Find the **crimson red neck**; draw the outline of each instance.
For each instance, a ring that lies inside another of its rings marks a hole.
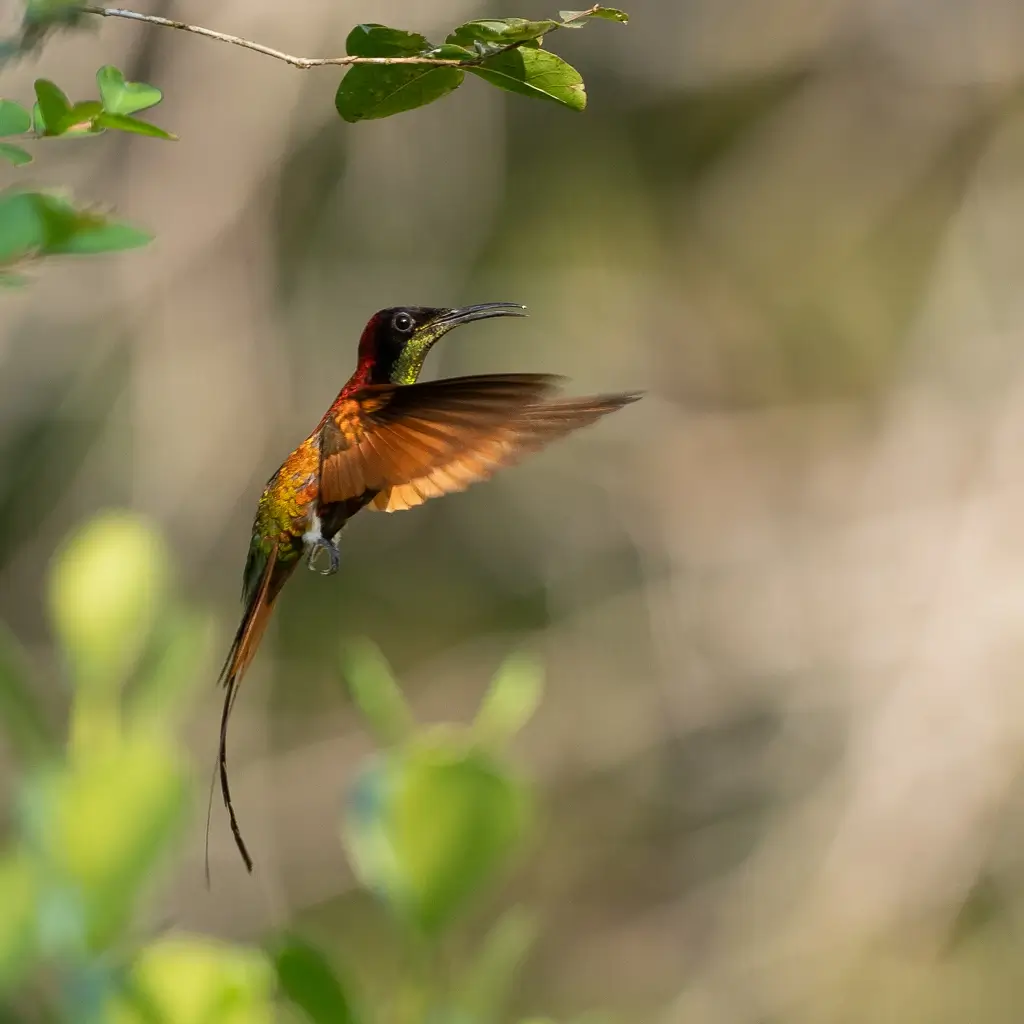
[[[366,365],[372,366],[378,355],[378,335],[384,317],[383,313],[376,313],[367,323],[360,337],[358,348],[358,367],[360,368]]]
[[[357,365],[356,369],[343,387],[339,397],[347,397],[355,391],[372,383],[374,364],[372,359],[365,360],[361,359]]]
[[[378,313],[368,321],[360,337],[358,348],[356,369],[342,390],[340,397],[349,395],[354,391],[371,383],[378,358],[378,344],[377,337],[382,316]]]

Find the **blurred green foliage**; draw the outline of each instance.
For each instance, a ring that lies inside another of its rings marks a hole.
[[[47,256],[92,254],[133,248],[147,243],[152,239],[150,235],[130,225],[110,218],[101,212],[77,206],[69,197],[59,191],[30,191],[13,188],[0,193],[0,286],[15,286],[27,281],[22,271],[31,262]]]
[[[296,1014],[317,1024],[385,1021],[481,1023],[502,1021],[515,975],[537,931],[532,914],[518,907],[499,918],[468,964],[440,970],[441,946],[474,898],[494,882],[530,833],[532,790],[505,762],[501,748],[529,720],[541,697],[541,666],[517,653],[498,671],[473,724],[418,727],[379,651],[363,642],[344,649],[344,674],[356,704],[383,746],[357,773],[340,824],[353,870],[394,921],[407,946],[407,970],[384,1005],[364,1005],[353,981],[301,935],[271,936],[260,948],[225,944],[200,935],[169,934],[136,944],[132,927],[172,868],[194,805],[195,783],[175,732],[207,658],[207,622],[175,595],[171,555],[151,525],[126,511],[108,511],[74,534],[55,557],[50,576],[50,615],[68,687],[67,736],[62,743],[48,710],[38,705],[30,660],[7,633],[0,635],[0,688],[6,735],[22,766],[14,834],[0,857],[0,1007],[10,1019],[181,1024],[258,1023]]]

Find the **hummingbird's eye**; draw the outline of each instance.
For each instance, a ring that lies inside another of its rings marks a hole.
[[[408,333],[414,328],[414,322],[411,316],[407,313],[403,312],[398,312],[393,319],[393,328],[400,333]]]

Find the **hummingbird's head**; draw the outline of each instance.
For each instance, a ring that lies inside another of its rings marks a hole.
[[[441,337],[456,327],[476,320],[507,316],[525,316],[525,306],[512,303],[486,303],[462,308],[442,308],[411,306],[396,307],[383,310],[374,315],[365,328],[359,344],[359,364],[369,367],[369,383],[410,384],[417,380],[428,352]]]

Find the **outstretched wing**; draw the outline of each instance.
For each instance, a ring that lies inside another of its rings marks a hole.
[[[491,477],[499,469],[554,440],[640,397],[636,393],[556,401],[550,399],[561,379],[536,373],[463,377],[403,386],[386,385],[367,387],[339,407],[323,429],[320,502],[343,501],[377,491],[370,507],[382,511],[402,510]]]
[[[616,394],[537,404],[522,409],[512,423],[497,427],[486,433],[471,450],[440,461],[424,474],[405,483],[394,485],[380,492],[369,506],[372,510],[394,512],[417,506],[429,499],[465,489],[472,484],[489,479],[500,469],[514,464],[527,454],[537,451],[553,441],[639,398],[638,394]]]

